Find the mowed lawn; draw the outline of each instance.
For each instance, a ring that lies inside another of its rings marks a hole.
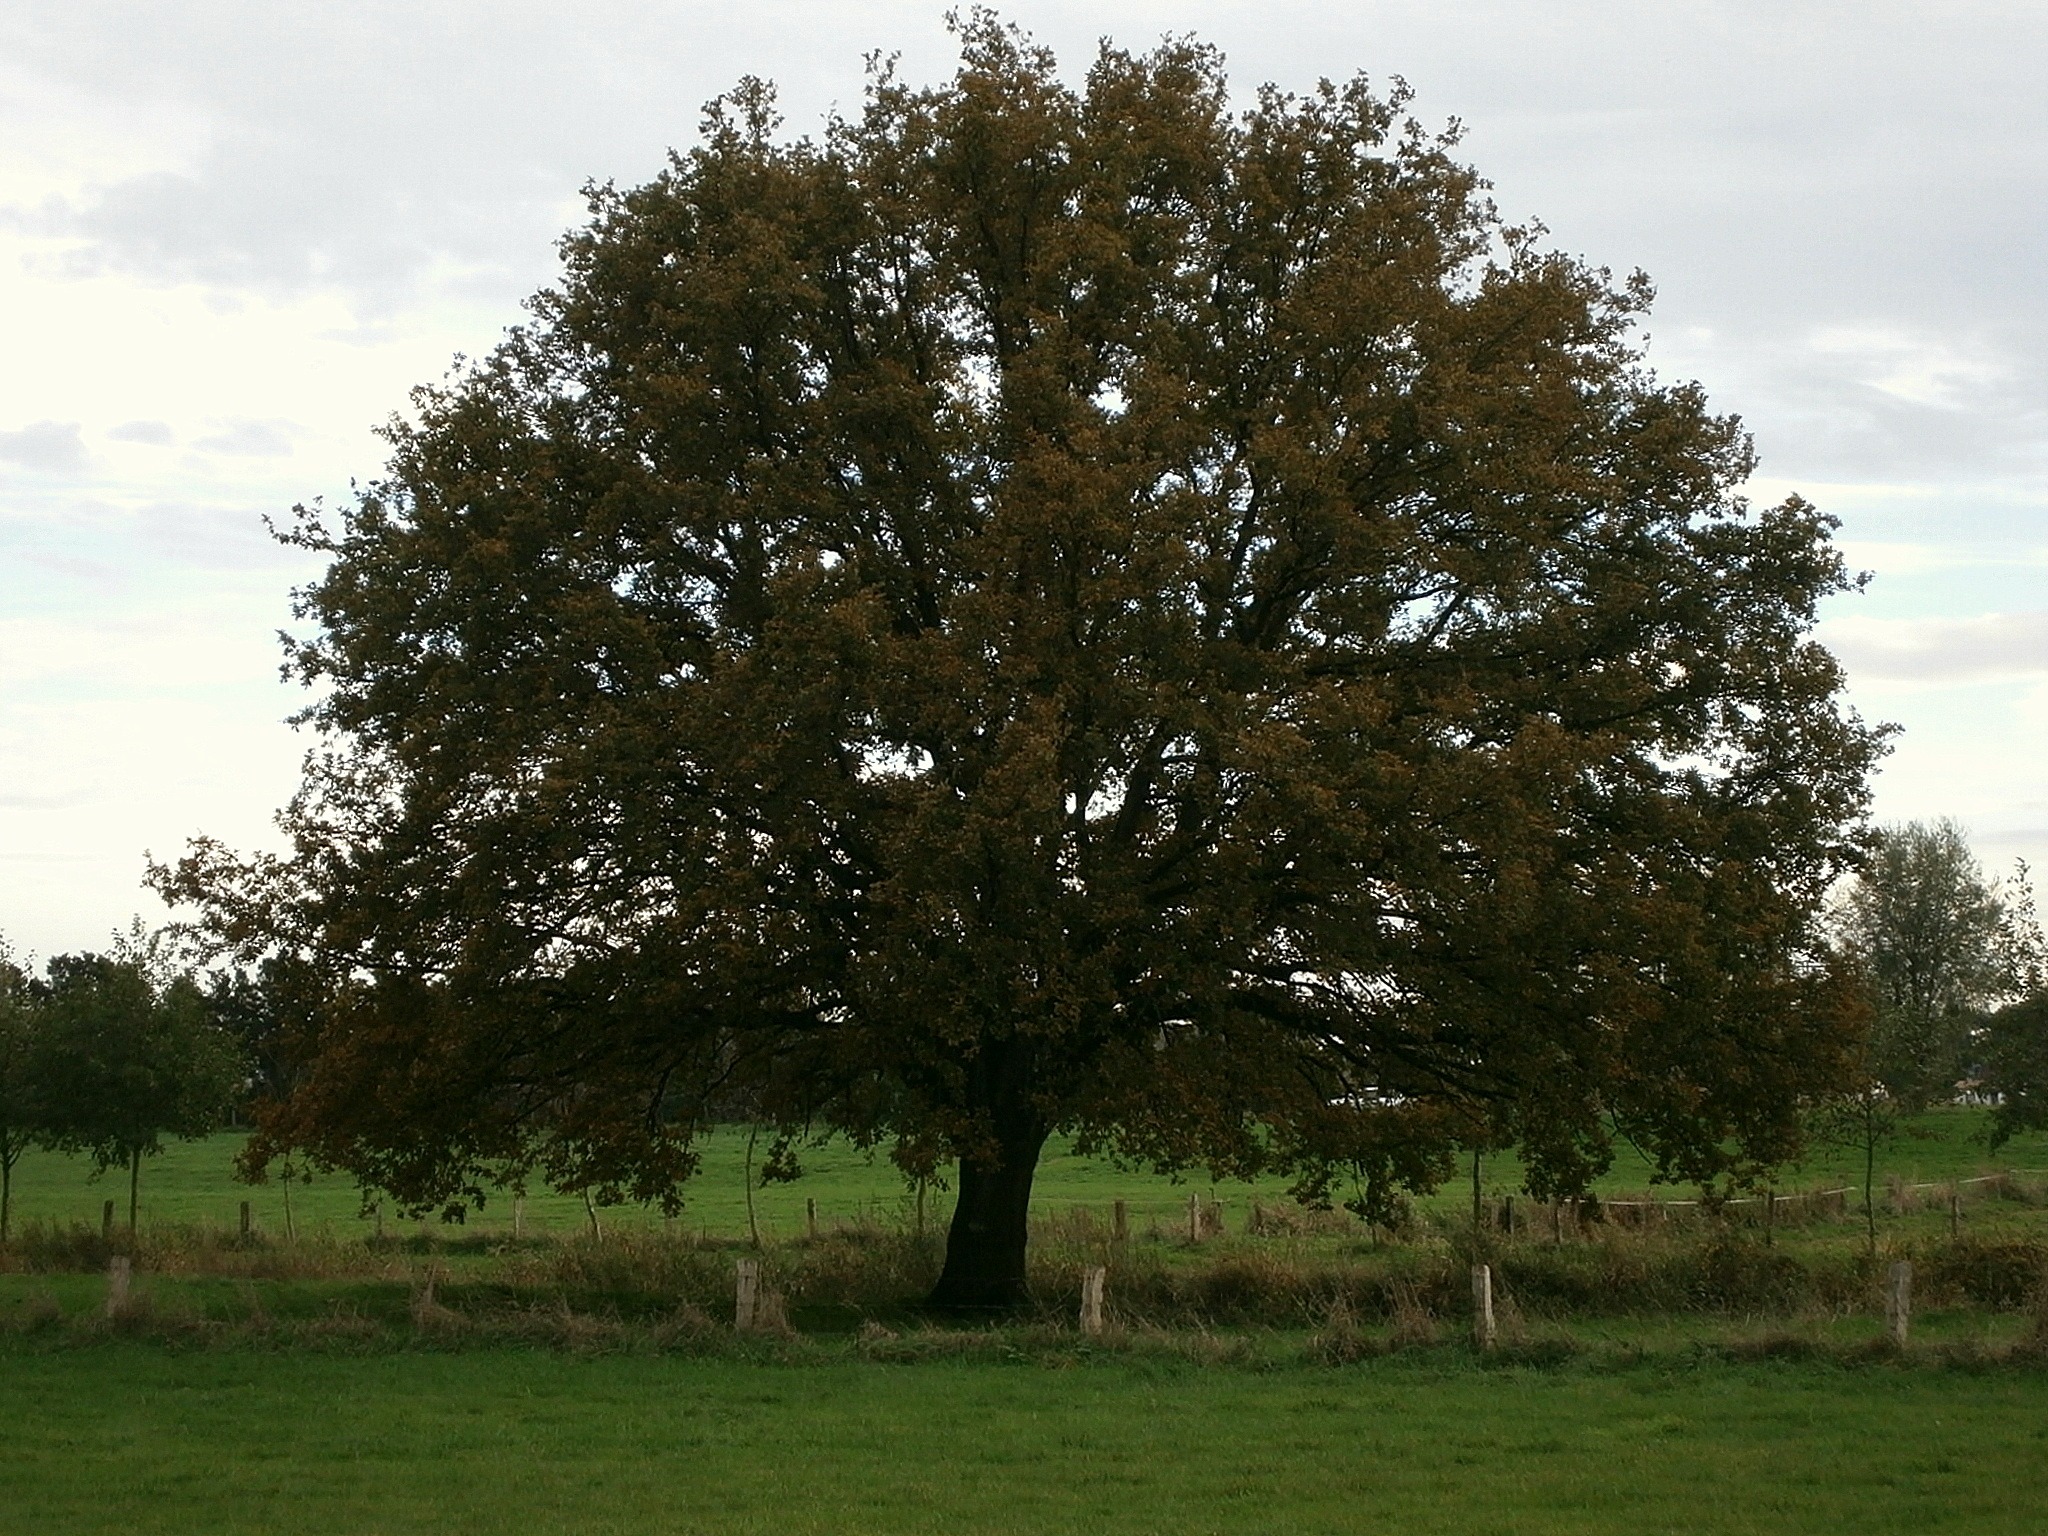
[[[1254,1371],[1122,1358],[1065,1366],[960,1362],[771,1364],[648,1357],[577,1357],[520,1350],[359,1355],[172,1351],[142,1343],[0,1354],[0,1528],[51,1535],[70,1532],[1162,1532],[1616,1533],[2038,1533],[2048,1504],[2048,1376],[1871,1365],[1704,1362],[1490,1370],[1447,1358]]]

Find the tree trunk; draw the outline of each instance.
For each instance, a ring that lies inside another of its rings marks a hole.
[[[1011,1310],[1027,1303],[1026,1258],[1029,1201],[1035,1168],[1045,1137],[1043,1132],[1005,1145],[998,1165],[963,1159],[959,1171],[959,1197],[948,1234],[945,1266],[928,1302],[937,1309],[957,1311]]]
[[[1482,1224],[1482,1151],[1475,1147],[1472,1154],[1471,1193],[1472,1226],[1475,1243],[1479,1240]]]
[[[753,1162],[759,1126],[758,1122],[751,1127],[744,1160],[743,1180],[750,1246],[758,1250],[761,1246],[756,1215],[754,1192]]]
[[[128,1216],[128,1229],[131,1240],[135,1237],[137,1230],[137,1221],[139,1197],[139,1176],[140,1156],[139,1149],[131,1148],[129,1159],[131,1177]]]
[[[0,1145],[0,1243],[7,1242],[10,1230],[11,1198],[11,1178],[15,1155],[10,1147]]]
[[[927,1303],[935,1309],[960,1312],[986,1312],[1015,1309],[1028,1301],[1026,1258],[1029,1202],[1035,1167],[1049,1132],[1029,1094],[1029,1064],[1024,1047],[1009,1041],[1006,1048],[986,1049],[974,1066],[973,1082],[993,1144],[987,1156],[962,1158],[959,1170],[959,1194],[949,1231],[944,1269]]]

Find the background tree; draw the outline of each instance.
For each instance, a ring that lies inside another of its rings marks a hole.
[[[245,1096],[236,1107],[245,1110],[255,1101],[282,1098],[289,1091],[292,1075],[288,1062],[283,1008],[271,979],[279,968],[273,959],[253,969],[238,968],[222,971],[209,978],[204,988],[209,1014],[215,1024],[235,1040],[246,1075]]]
[[[1759,512],[1738,497],[1752,459],[1738,425],[1644,369],[1632,331],[1650,296],[1499,222],[1474,172],[1362,80],[1230,111],[1218,57],[1184,42],[1140,58],[1105,47],[1079,90],[1022,37],[977,14],[953,81],[917,91],[878,68],[859,118],[789,143],[758,83],[712,107],[702,145],[645,188],[600,189],[532,323],[390,427],[391,465],[332,525],[314,508],[290,536],[332,563],[300,601],[313,633],[290,648],[323,740],[291,811],[292,858],[242,861],[206,842],[157,879],[231,959],[288,954],[324,985],[297,1088],[264,1115],[253,1155],[296,1144],[415,1204],[464,1204],[507,1175],[675,1203],[697,1129],[725,1103],[789,1139],[837,1128],[922,1175],[957,1159],[957,1202],[936,1302],[973,1307],[1020,1298],[1032,1170],[1055,1129],[1158,1166],[1361,1168],[1385,1198],[1473,1139],[1522,1145],[1538,1193],[1576,1190],[1606,1162],[1617,1122],[1673,1175],[1706,1179],[1786,1155],[1802,1097],[1841,1071],[1850,993],[1820,943],[1814,914],[1843,863],[1877,740],[1837,703],[1841,672],[1810,636],[1817,602],[1848,584],[1825,519],[1797,500]]]
[[[1993,1105],[1991,1145],[1996,1149],[2017,1133],[2048,1127],[2048,994],[2037,990],[2032,996],[1994,1012],[1987,1022],[1984,1041],[1985,1086],[1997,1096]]]
[[[1822,1139],[1857,1149],[1863,1160],[1862,1198],[1869,1244],[1876,1244],[1874,1184],[1878,1150],[1896,1134],[1901,1117],[1953,1096],[1959,1080],[1982,1070],[1986,1048],[1984,1009],[1992,1003],[2038,989],[2041,978],[2041,940],[2024,863],[2008,885],[1986,878],[1957,822],[1946,820],[1902,823],[1875,831],[1867,858],[1833,915],[1837,942],[1866,991],[1865,1026],[1844,1088],[1820,1106],[1815,1125]]]
[[[248,1113],[260,1113],[263,1106],[284,1101],[299,1078],[299,1065],[292,1053],[296,1041],[304,1039],[305,1029],[293,1027],[294,1020],[302,1021],[310,1004],[304,970],[287,957],[271,956],[252,969],[238,967],[214,974],[205,990],[211,1020],[234,1041],[246,1078],[234,1106]],[[286,1237],[295,1236],[292,1202],[292,1184],[309,1176],[302,1163],[296,1167],[289,1147],[255,1161],[239,1159],[241,1176],[253,1183],[265,1182],[270,1161],[279,1165]]]
[[[1867,1017],[1860,1047],[1852,1054],[1849,1069],[1833,1090],[1817,1097],[1810,1110],[1809,1131],[1814,1142],[1853,1150],[1862,1157],[1861,1206],[1865,1220],[1867,1249],[1873,1256],[1878,1248],[1874,1188],[1878,1153],[1896,1137],[1901,1116],[1900,1106],[1873,1068],[1870,1047],[1872,1032]]]
[[[1984,1008],[2037,986],[2039,934],[2034,928],[2024,866],[2011,890],[1985,877],[1956,821],[1910,821],[1875,833],[1868,860],[1851,884],[1836,917],[1841,946],[1867,983],[1872,1005],[1866,1076],[1910,1113],[1954,1094],[1956,1081],[1970,1069]]]
[[[202,990],[188,975],[157,979],[143,958],[79,954],[54,957],[47,965],[40,1009],[47,1024],[37,1072],[47,1136],[57,1146],[88,1154],[100,1172],[119,1165],[129,1172],[128,1226],[132,1234],[138,1221],[140,1160],[160,1152],[164,1135],[195,1138],[219,1128],[241,1084],[242,1070],[232,1038],[212,1021]]]
[[[5,1242],[10,1234],[12,1178],[21,1155],[44,1136],[44,1117],[37,1076],[42,1017],[30,987],[29,979],[4,939],[0,937],[0,1242]]]
[[[1991,1144],[1995,1149],[2020,1131],[2048,1127],[2048,943],[2044,943],[2026,867],[2023,863],[2007,898],[2004,944],[2019,1000],[1991,1014],[1980,1034],[1981,1087],[1994,1096]]]

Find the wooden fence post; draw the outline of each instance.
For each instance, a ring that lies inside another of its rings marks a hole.
[[[253,1225],[251,1203],[247,1200],[242,1200],[239,1205],[239,1235],[241,1240],[246,1242],[251,1238]]]
[[[1959,1238],[1960,1208],[1960,1199],[1959,1188],[1952,1186],[1949,1195],[1949,1210],[1951,1239]]]
[[[1480,1264],[1472,1266],[1471,1275],[1474,1310],[1473,1337],[1475,1346],[1481,1350],[1492,1350],[1496,1341],[1496,1329],[1493,1302],[1491,1269],[1489,1265]]]
[[[119,1316],[127,1309],[131,1274],[131,1260],[126,1255],[114,1255],[108,1262],[105,1314],[110,1320]]]
[[[1084,1270],[1081,1299],[1080,1324],[1082,1332],[1091,1337],[1100,1335],[1103,1330],[1103,1307],[1106,1276],[1106,1267],[1096,1266]]]
[[[807,1230],[810,1239],[815,1240],[819,1234],[817,1204],[815,1197],[806,1197],[806,1208]]]
[[[735,1330],[741,1332],[752,1331],[755,1325],[759,1293],[760,1264],[757,1259],[743,1258],[736,1261],[736,1283]]]
[[[1188,1196],[1187,1219],[1188,1239],[1192,1245],[1200,1243],[1202,1235],[1200,1199],[1198,1194],[1192,1193]]]
[[[111,1238],[114,1222],[115,1202],[111,1199],[106,1199],[103,1205],[102,1233],[103,1241]]]
[[[1907,1344],[1910,1321],[1912,1266],[1910,1262],[1902,1260],[1893,1263],[1888,1270],[1885,1294],[1885,1308],[1887,1329],[1891,1342],[1902,1349]]]
[[[384,1237],[384,1202],[380,1199],[374,1205],[374,1236],[380,1240]]]
[[[523,1234],[523,1227],[525,1203],[525,1198],[523,1194],[515,1194],[513,1205],[512,1222],[513,1236],[515,1240],[520,1238]]]
[[[1120,1244],[1127,1242],[1129,1230],[1127,1201],[1118,1198],[1113,1204],[1113,1240]]]

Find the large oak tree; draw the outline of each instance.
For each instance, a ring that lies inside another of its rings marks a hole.
[[[1294,1166],[1312,1189],[1347,1167],[1380,1191],[1435,1178],[1452,1146],[1517,1141],[1542,1192],[1573,1190],[1603,1164],[1616,1126],[1684,1176],[1709,1177],[1790,1147],[1800,1098],[1841,1068],[1845,995],[1815,930],[1878,744],[1838,700],[1841,672],[1810,636],[1817,602],[1847,584],[1822,515],[1743,503],[1751,452],[1736,422],[1645,370],[1636,327],[1649,297],[1501,222],[1454,148],[1360,81],[1231,109],[1218,57],[1195,44],[1101,54],[1078,89],[1029,41],[980,15],[950,83],[919,90],[876,68],[860,116],[792,143],[753,83],[713,107],[700,145],[643,188],[602,188],[530,322],[391,427],[389,469],[334,520],[308,512],[291,537],[331,558],[289,652],[321,739],[287,819],[295,854],[244,862],[205,842],[160,880],[245,958],[287,953],[312,992],[292,1091],[264,1109],[264,1147],[302,1147],[411,1202],[465,1202],[507,1168],[625,1197],[675,1199],[696,1130],[722,1115],[886,1145],[913,1175],[957,1161],[958,1197],[937,1302],[1002,1305],[1022,1295],[1029,1186],[1052,1131],[1160,1166]]]

